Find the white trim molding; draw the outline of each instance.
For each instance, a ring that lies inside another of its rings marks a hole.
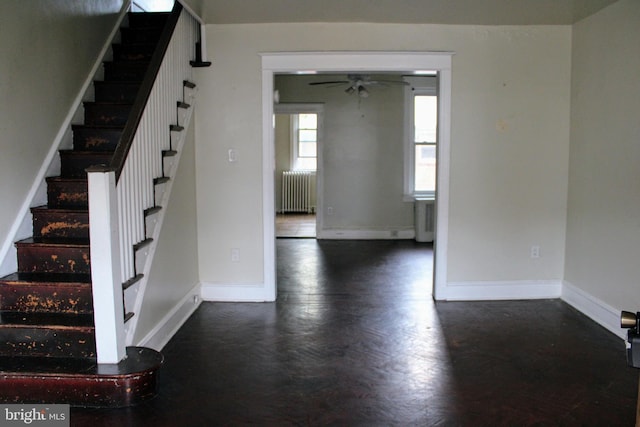
[[[563,282],[561,299],[615,335],[625,340],[627,332],[620,327],[620,317],[621,309],[617,309],[613,307],[566,281]]]
[[[416,52],[390,51],[342,51],[338,52],[266,52],[261,54],[262,80],[262,103],[263,119],[262,126],[263,148],[262,152],[263,180],[263,196],[264,288],[271,301],[275,300],[277,293],[275,251],[275,218],[274,195],[275,154],[273,124],[274,102],[274,75],[278,73],[293,74],[303,72],[396,72],[418,74],[427,70],[437,72],[439,79],[439,90],[438,163],[436,217],[436,241],[434,245],[434,281],[433,296],[437,299],[443,299],[447,289],[447,274],[450,148],[451,104],[451,66],[453,52],[432,51]]]
[[[202,301],[200,296],[201,290],[201,285],[197,284],[163,317],[149,333],[136,344],[138,346],[151,348],[157,351],[161,351],[164,347],[201,304]]]
[[[415,231],[414,227],[400,227],[396,228],[372,229],[324,229],[317,232],[317,239],[338,240],[398,240],[415,239]]]
[[[448,283],[446,290],[441,299],[456,301],[504,300],[543,299],[556,299],[560,297],[562,292],[562,282],[558,280],[541,281],[529,280],[521,280],[517,281],[488,281],[460,282]]]
[[[227,302],[271,302],[275,301],[272,288],[266,284],[233,284],[211,283],[203,282],[201,289],[201,297],[204,301]]]

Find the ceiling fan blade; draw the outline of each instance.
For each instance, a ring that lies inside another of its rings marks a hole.
[[[332,81],[314,82],[310,82],[309,85],[318,85],[337,84],[344,84],[349,83],[351,82],[347,80],[343,80],[341,81]]]
[[[366,85],[399,85],[408,86],[409,84],[410,83],[404,81],[390,80],[373,80],[369,81],[364,81],[363,84]]]

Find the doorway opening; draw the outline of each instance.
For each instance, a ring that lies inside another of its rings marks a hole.
[[[277,294],[275,268],[275,185],[275,173],[274,166],[275,152],[273,126],[274,102],[274,75],[281,74],[345,73],[372,72],[414,74],[418,75],[425,71],[438,73],[440,95],[438,99],[438,131],[437,174],[436,233],[437,237],[434,247],[434,275],[432,296],[436,299],[446,299],[448,228],[449,182],[450,109],[451,97],[451,52],[337,52],[315,52],[303,53],[262,53],[263,111],[263,158],[264,174],[263,178],[264,262],[265,291],[275,300]]]
[[[276,238],[317,238],[318,223],[321,219],[319,206],[321,205],[319,187],[322,161],[319,157],[322,147],[324,108],[322,104],[279,103],[274,105],[275,187]]]

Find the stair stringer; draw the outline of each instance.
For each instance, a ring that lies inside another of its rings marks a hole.
[[[22,204],[10,229],[0,247],[0,277],[3,277],[17,270],[17,253],[14,243],[31,236],[33,230],[31,212],[29,208],[46,204],[47,200],[47,187],[45,178],[49,176],[56,176],[60,174],[60,163],[59,150],[71,147],[73,142],[72,123],[82,121],[83,111],[83,102],[91,100],[93,96],[93,82],[100,79],[103,72],[102,62],[109,59],[112,52],[111,47],[119,35],[120,28],[124,23],[131,5],[131,0],[125,0],[117,18],[91,69],[72,103],[66,116],[53,140],[50,148]]]
[[[141,273],[141,279],[124,290],[124,302],[126,310],[136,314],[125,323],[125,346],[134,345],[133,341],[135,336],[137,326],[148,285],[149,276],[163,224],[170,198],[174,180],[170,179],[156,186],[156,205],[162,208],[153,214],[154,224],[152,230],[146,237],[151,243],[138,250],[135,255],[136,261],[136,271]],[[176,100],[191,104],[182,117],[182,122],[178,124],[185,129],[179,132],[170,131],[172,148],[176,152],[167,168],[163,165],[165,177],[174,178],[179,166],[187,131],[189,127],[195,106],[195,96],[198,88],[189,88],[185,86],[184,91],[185,95],[183,100]],[[161,191],[159,197],[157,191]]]

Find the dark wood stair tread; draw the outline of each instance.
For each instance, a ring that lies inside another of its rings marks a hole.
[[[16,247],[25,246],[32,246],[53,247],[76,248],[82,248],[89,247],[89,240],[85,239],[80,239],[40,238],[29,237],[16,242],[15,243]]]
[[[85,101],[84,100],[83,105],[108,106],[133,106],[132,102],[122,101],[108,101],[104,100],[106,101]]]
[[[150,216],[162,210],[162,207],[160,206],[155,206],[144,210],[144,215],[145,217]]]
[[[66,149],[62,149],[58,151],[60,154],[69,155],[76,155],[81,156],[79,155],[92,156],[100,156],[113,155],[113,152],[102,151],[98,152],[94,151],[80,150]],[[79,177],[74,177],[77,178],[81,178]]]
[[[14,273],[0,279],[0,297],[1,307],[4,312],[37,313],[93,314],[93,302],[91,278],[89,274],[58,274]]]
[[[137,274],[137,275],[123,283],[122,286],[123,290],[125,290],[133,285],[143,279],[144,275],[142,274]]]
[[[76,183],[80,184],[85,183],[88,181],[86,177],[71,177],[57,176],[54,176],[50,177],[46,177],[46,181],[49,182],[71,183]],[[74,151],[72,150],[65,150],[68,151]]]
[[[87,193],[88,183],[86,175],[84,176],[68,177],[62,176],[46,177],[47,189],[47,202],[50,207],[88,209],[88,195]]]
[[[43,285],[50,284],[54,285],[59,284],[68,284],[91,285],[91,276],[87,274],[57,273],[56,274],[46,273],[18,273],[16,272],[1,278],[0,279],[0,283],[19,284],[23,284],[27,285],[32,284],[36,284]]]
[[[41,313],[6,311],[0,311],[0,330],[8,327],[15,328],[26,328],[47,329],[51,328],[62,329],[71,329],[94,330],[93,318],[93,314],[78,314],[56,313]]]
[[[57,207],[50,207],[46,205],[42,205],[44,206],[39,206],[30,208],[31,212],[44,212],[77,213],[89,213],[88,209],[85,207],[63,207],[65,208]]]
[[[73,124],[72,127],[73,130],[78,129],[94,129],[115,130],[120,130],[124,129],[124,125],[120,125],[98,124],[96,125],[92,124]]]
[[[127,358],[118,364],[99,364],[94,360],[77,358],[48,358],[12,357],[0,356],[0,374],[11,373],[49,375],[63,375],[67,376],[88,375],[100,375],[119,376],[159,367],[163,362],[163,356],[157,351],[142,347],[127,347]]]
[[[146,238],[138,243],[134,244],[133,249],[135,251],[137,251],[149,245],[153,242],[153,238]]]
[[[73,406],[92,407],[125,407],[138,404],[156,395],[158,387],[158,372],[163,362],[163,356],[155,350],[138,347],[127,347],[126,358],[118,364],[96,364],[95,359],[61,358],[6,357],[0,357],[0,403],[65,403]]]
[[[141,82],[139,81],[131,80],[129,81],[125,80],[123,81],[94,81],[93,83],[98,85],[111,86],[121,86],[125,85],[136,86],[140,86]],[[124,103],[128,103],[128,101],[119,100],[113,101],[103,100],[101,101],[94,101],[96,102],[111,102]]]
[[[149,48],[149,49],[157,47],[157,43],[153,42],[133,42],[131,43],[115,43],[111,44],[117,48],[122,47],[126,47],[137,48],[135,47],[144,48]]]
[[[209,67],[213,64],[212,63],[211,61],[190,61],[190,65],[195,68],[204,68]]]
[[[170,181],[170,177],[160,177],[158,178],[154,178],[153,182],[155,186],[156,185],[162,184]]]
[[[144,25],[140,24],[141,25],[135,25],[121,28],[121,30],[132,31],[146,32],[155,33],[161,33],[165,24],[154,24],[152,25],[148,24]],[[123,42],[123,44],[136,43],[146,43],[150,41],[135,41],[133,42]]]

